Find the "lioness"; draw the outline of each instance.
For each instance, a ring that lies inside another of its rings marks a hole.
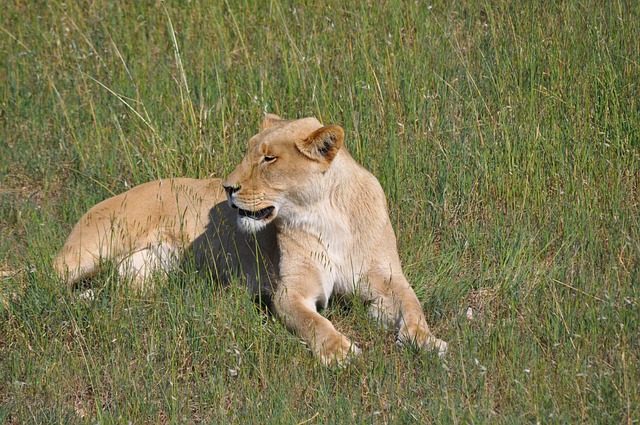
[[[223,281],[239,271],[254,293],[269,297],[276,313],[289,329],[303,338],[323,364],[340,363],[361,351],[327,319],[318,313],[317,306],[325,307],[332,293],[356,294],[371,302],[371,315],[398,329],[398,340],[444,354],[448,345],[430,332],[419,301],[403,274],[383,190],[375,177],[354,161],[343,144],[344,130],[336,125],[323,126],[316,118],[285,120],[271,114],[264,118],[261,132],[250,139],[246,156],[225,181],[184,179],[163,180],[144,184],[97,204],[79,220],[55,261],[55,269],[71,285],[96,272],[106,260],[117,263],[121,276],[143,285],[152,272],[167,272],[178,266],[184,253],[192,251],[197,263],[210,268]]]

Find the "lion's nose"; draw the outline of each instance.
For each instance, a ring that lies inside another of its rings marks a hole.
[[[226,192],[230,202],[231,200],[232,195],[240,190],[241,186],[228,184],[225,182],[223,182],[222,185]]]

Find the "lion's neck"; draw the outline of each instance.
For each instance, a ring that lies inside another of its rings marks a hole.
[[[305,259],[315,263],[321,272],[322,281],[327,294],[337,291],[342,292],[352,292],[354,287],[371,263],[371,256],[385,234],[385,229],[388,224],[388,215],[383,191],[375,177],[359,165],[349,155],[338,155],[323,177],[313,189],[314,195],[307,198],[313,202],[296,204],[288,216],[276,219],[280,249],[287,250],[282,257],[293,258],[302,252],[311,257]]]
[[[327,247],[350,249],[363,242],[386,224],[381,218],[387,217],[385,196],[376,178],[365,169],[355,162],[346,151],[340,151],[323,177],[305,198],[294,206],[294,212],[280,221],[279,226],[282,232],[303,232],[319,240]]]

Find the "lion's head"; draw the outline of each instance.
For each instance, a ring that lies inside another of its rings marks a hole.
[[[307,118],[295,120],[283,120],[278,116],[270,114],[263,119],[261,132],[250,139],[247,151],[242,161],[222,184],[227,192],[229,205],[238,210],[238,225],[246,231],[259,231],[278,216],[292,216],[299,206],[312,205],[321,195],[319,182],[340,150],[344,137],[344,131],[337,125],[323,126],[316,118]]]

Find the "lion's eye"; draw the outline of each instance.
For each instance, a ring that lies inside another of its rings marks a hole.
[[[275,162],[277,158],[273,156],[264,156],[263,158],[263,162],[266,163],[271,163]]]

